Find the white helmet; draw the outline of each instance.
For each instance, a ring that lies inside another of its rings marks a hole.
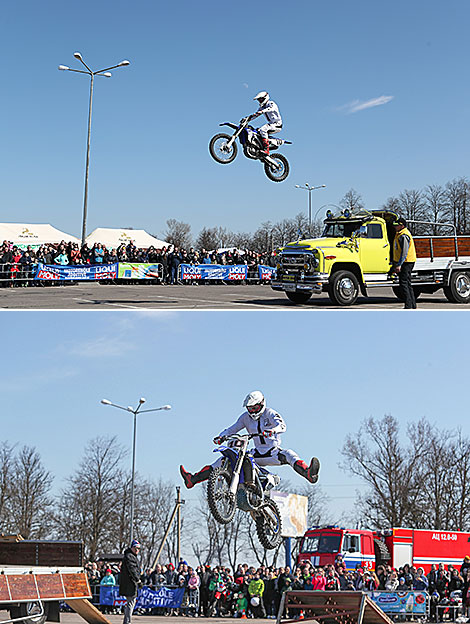
[[[269,100],[269,96],[268,92],[264,91],[260,91],[253,99],[258,101],[260,105],[260,106],[264,106]]]
[[[253,607],[256,607],[260,605],[260,600],[259,596],[255,595],[253,597],[252,595],[250,602]]]
[[[245,398],[243,404],[251,418],[255,420],[258,420],[264,411],[266,407],[266,401],[264,396],[261,391],[257,390],[249,393]]]

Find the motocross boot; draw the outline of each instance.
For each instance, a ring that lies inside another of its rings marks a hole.
[[[183,478],[186,488],[191,489],[195,485],[202,482],[208,480],[211,469],[211,466],[206,466],[202,468],[199,472],[192,474],[184,469],[184,468],[181,464],[180,468],[180,472]]]
[[[261,141],[264,149],[260,150],[263,151],[261,152],[269,156],[270,153],[269,148],[269,140],[265,138],[261,138]]]
[[[305,478],[312,483],[316,483],[318,480],[318,475],[320,467],[320,461],[314,456],[311,461],[309,466],[302,460],[298,460],[293,467],[296,472]]]

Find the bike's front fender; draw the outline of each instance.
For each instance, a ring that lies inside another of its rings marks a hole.
[[[225,457],[229,459],[232,470],[234,470],[238,457],[238,452],[233,449],[223,446],[221,446],[213,450],[213,452],[219,452]]]
[[[225,123],[220,123],[219,126],[227,126],[235,130],[236,130],[240,127],[239,126],[230,122],[223,122]]]

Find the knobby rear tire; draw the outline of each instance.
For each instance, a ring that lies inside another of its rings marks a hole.
[[[258,514],[255,521],[258,538],[262,546],[268,550],[276,549],[282,541],[282,522],[279,509],[276,503],[271,499],[267,498],[264,506],[267,510],[268,514],[270,514],[273,522],[271,523],[267,521],[262,513]]]
[[[275,182],[282,182],[288,177],[290,169],[288,161],[282,154],[270,154],[270,158],[280,161],[282,165],[282,169],[280,173],[276,173],[276,170],[267,162],[264,163],[264,168],[266,176],[271,180]]]

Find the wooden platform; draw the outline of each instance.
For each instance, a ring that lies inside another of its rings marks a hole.
[[[277,624],[281,622],[283,611],[287,609],[289,619],[283,619],[282,622],[298,622],[298,616],[302,610],[303,621],[315,620],[321,624],[393,624],[392,620],[364,593],[351,591],[342,592],[338,591],[288,591],[283,594],[277,620]]]
[[[0,603],[62,600],[67,601],[76,599],[91,598],[90,587],[85,573],[24,574],[13,574],[1,573],[0,578]]]
[[[427,236],[422,237],[418,236],[413,237],[418,258],[435,258],[446,257],[455,258],[457,251],[459,257],[470,257],[470,236],[462,235],[456,238],[449,236],[435,236],[431,237]]]

